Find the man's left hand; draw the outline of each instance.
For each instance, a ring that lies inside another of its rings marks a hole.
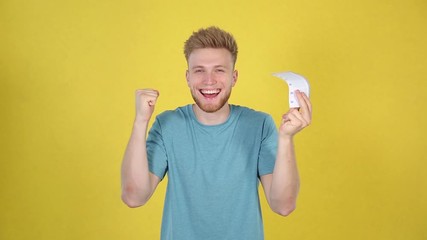
[[[309,99],[306,94],[297,90],[295,93],[299,102],[300,108],[292,108],[285,114],[282,117],[281,126],[280,124],[279,133],[280,137],[293,137],[297,133],[306,127],[311,123],[312,112],[312,108],[311,103]]]

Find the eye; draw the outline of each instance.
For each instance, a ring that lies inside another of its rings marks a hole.
[[[222,73],[226,71],[223,69],[216,69],[216,72],[219,72]]]

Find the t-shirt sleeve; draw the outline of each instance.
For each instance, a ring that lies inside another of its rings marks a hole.
[[[147,154],[149,170],[151,172],[157,176],[161,179],[163,179],[167,171],[168,167],[167,160],[167,156],[164,143],[162,134],[161,127],[159,120],[158,121],[157,117],[151,128],[146,142]]]
[[[258,176],[262,176],[264,175],[273,173],[276,158],[277,148],[278,135],[276,127],[272,118],[269,114],[265,119],[263,126],[262,133],[262,137],[261,144],[258,161]]]

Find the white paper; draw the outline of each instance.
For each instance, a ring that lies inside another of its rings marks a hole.
[[[300,107],[296,96],[294,91],[299,90],[300,92],[304,92],[309,98],[309,92],[310,88],[307,79],[300,75],[289,71],[285,72],[275,73],[272,75],[282,79],[288,84],[289,88],[289,104],[290,108],[296,108]]]

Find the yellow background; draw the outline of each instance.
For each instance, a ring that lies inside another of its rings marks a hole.
[[[122,156],[130,134],[134,113],[134,89],[147,87],[156,88],[161,93],[155,114],[192,102],[185,80],[186,65],[182,51],[183,43],[191,33],[201,27],[216,25],[234,33],[240,49],[237,65],[240,75],[230,102],[270,113],[278,123],[282,113],[287,112],[287,85],[270,74],[288,69],[302,74],[310,80],[314,113],[313,124],[295,138],[302,184],[297,210],[286,219],[270,212],[262,196],[266,239],[427,239],[427,158],[426,115],[427,89],[427,2],[423,0],[342,1],[338,0],[310,1],[302,0],[248,1],[139,1],[133,0],[111,1],[76,0],[72,1],[37,0],[23,1],[1,0],[0,5],[0,148],[0,239],[159,239],[165,184],[163,182],[147,206],[137,209],[129,209],[120,201],[120,168]]]

